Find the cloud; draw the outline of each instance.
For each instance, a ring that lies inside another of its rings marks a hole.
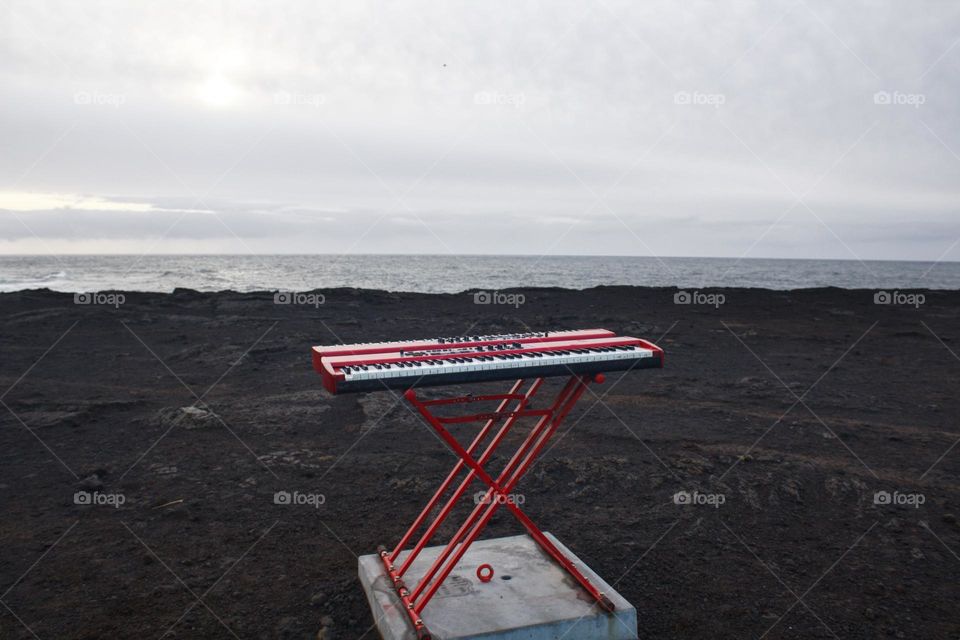
[[[133,202],[115,199],[104,196],[92,196],[75,194],[36,193],[22,192],[0,192],[0,209],[22,212],[60,210],[65,211],[137,212],[162,211],[184,211],[192,213],[213,213],[205,210],[167,208],[159,207],[147,202]]]
[[[960,234],[957,175],[960,170],[960,47],[951,48],[960,32],[960,7],[934,2],[907,5],[860,2],[678,3],[424,3],[305,5],[279,12],[271,3],[242,2],[228,11],[176,2],[157,7],[59,2],[43,4],[13,1],[0,31],[0,78],[7,98],[0,104],[4,154],[0,155],[0,252],[16,252],[54,246],[63,251],[123,250],[278,252],[296,251],[581,253],[937,259]]]

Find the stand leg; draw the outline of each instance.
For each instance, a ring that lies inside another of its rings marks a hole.
[[[433,596],[473,542],[480,534],[501,504],[505,505],[528,531],[532,538],[596,599],[603,608],[609,611],[613,610],[612,602],[593,585],[576,567],[509,498],[509,494],[529,468],[585,390],[589,377],[572,377],[559,397],[550,415],[545,416],[531,435],[539,439],[532,450],[526,454],[515,473],[508,476],[515,464],[509,464],[497,480],[490,477],[482,467],[430,413],[418,406],[444,440],[489,487],[487,500],[486,511],[434,581],[426,588],[431,576],[428,572],[413,593],[416,608],[421,611]],[[529,443],[529,438],[511,462],[515,463]],[[550,425],[541,436],[537,433],[548,421]],[[452,550],[453,540],[440,557]],[[505,476],[510,478],[505,485],[501,486]]]
[[[506,394],[421,401],[411,389],[405,393],[406,397],[455,453],[460,458],[391,554],[383,546],[377,550],[420,640],[431,638],[420,614],[501,505],[505,505],[521,523],[533,539],[591,595],[604,610],[613,611],[614,606],[543,533],[523,511],[510,500],[509,494],[527,472],[591,382],[591,376],[575,375],[568,380],[548,410],[528,410],[528,406],[544,380],[535,379],[525,394],[519,394],[524,382],[519,379]],[[484,501],[476,506],[413,590],[409,590],[403,580],[404,574],[477,477],[487,486]],[[495,480],[484,468],[518,417],[537,416],[539,420]],[[454,418],[439,418],[430,411],[432,405],[473,402],[477,400],[501,400],[495,412]],[[395,564],[406,546],[465,468],[470,470],[398,568]],[[445,424],[481,421],[485,423],[468,447],[464,448],[448,430]],[[478,459],[473,456],[494,427],[505,416],[504,422]],[[513,410],[507,410],[513,400],[517,404]],[[599,374],[594,381],[603,381]]]
[[[413,593],[413,599],[418,598],[474,524],[476,520],[490,505],[478,504],[425,574]],[[542,416],[500,475],[499,480],[504,480],[529,449],[549,420],[550,415],[563,403],[574,387],[575,381],[572,377],[560,392],[546,415]],[[428,410],[420,404],[414,402],[418,409],[428,420],[435,429],[437,428],[436,420]],[[476,474],[476,468],[472,467],[471,473]],[[440,429],[446,432],[441,424]],[[486,495],[489,499],[489,490]]]
[[[391,562],[395,562],[414,534],[423,524],[465,465],[464,460],[458,460],[451,471],[390,555]],[[402,576],[419,554],[422,549],[432,538],[436,530],[455,505],[463,493],[467,489],[472,478],[468,477],[468,481],[464,481],[443,507],[439,515],[414,547],[402,564],[398,574]],[[495,438],[494,442],[482,455],[480,461],[484,464],[495,446],[509,430],[516,418],[509,417]],[[496,419],[490,418],[472,442],[468,450],[472,454],[479,446],[496,423]],[[510,400],[517,398],[516,394],[523,385],[524,380],[517,380],[500,404],[497,409],[498,414],[508,406]],[[542,381],[538,378],[527,393],[519,397],[517,410],[523,409],[536,393]]]

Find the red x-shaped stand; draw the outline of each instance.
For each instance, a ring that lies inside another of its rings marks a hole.
[[[510,498],[510,493],[528,470],[591,382],[603,382],[603,374],[571,376],[547,409],[529,409],[529,404],[544,383],[542,378],[533,379],[526,391],[522,391],[525,381],[518,379],[507,393],[426,400],[420,400],[411,388],[404,395],[460,459],[391,553],[381,545],[378,553],[419,639],[428,640],[431,636],[421,616],[423,610],[502,504],[509,509],[538,544],[561,566],[607,611],[614,611],[614,604],[591,583]],[[417,584],[411,589],[404,583],[403,576],[466,492],[472,482],[478,478],[487,486],[486,493]],[[495,480],[483,469],[517,420],[523,417],[537,417],[536,424]],[[452,417],[437,417],[430,408],[442,405],[468,404],[479,401],[499,401],[496,411]],[[448,431],[447,424],[483,422],[483,426],[466,449]],[[460,474],[466,469],[467,473],[399,565],[398,560],[405,547],[421,528]],[[475,457],[489,434],[503,421],[479,456]]]

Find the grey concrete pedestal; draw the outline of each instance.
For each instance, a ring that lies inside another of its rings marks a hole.
[[[422,617],[434,637],[440,640],[622,640],[637,640],[637,618],[636,609],[549,533],[547,537],[574,562],[580,571],[615,604],[616,612],[608,613],[599,608],[591,597],[527,535],[521,535],[475,542],[423,611]],[[415,640],[415,635],[378,557],[373,554],[359,558],[359,576],[371,607],[373,617],[384,640]],[[444,547],[426,547],[404,576],[405,583],[412,589]],[[492,565],[496,574],[489,583],[481,583],[476,576],[476,567],[485,563]]]

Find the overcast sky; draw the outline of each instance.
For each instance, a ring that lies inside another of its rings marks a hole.
[[[769,0],[754,2],[356,2],[8,2],[0,5],[0,253],[486,253],[655,255],[960,260],[960,3]]]

